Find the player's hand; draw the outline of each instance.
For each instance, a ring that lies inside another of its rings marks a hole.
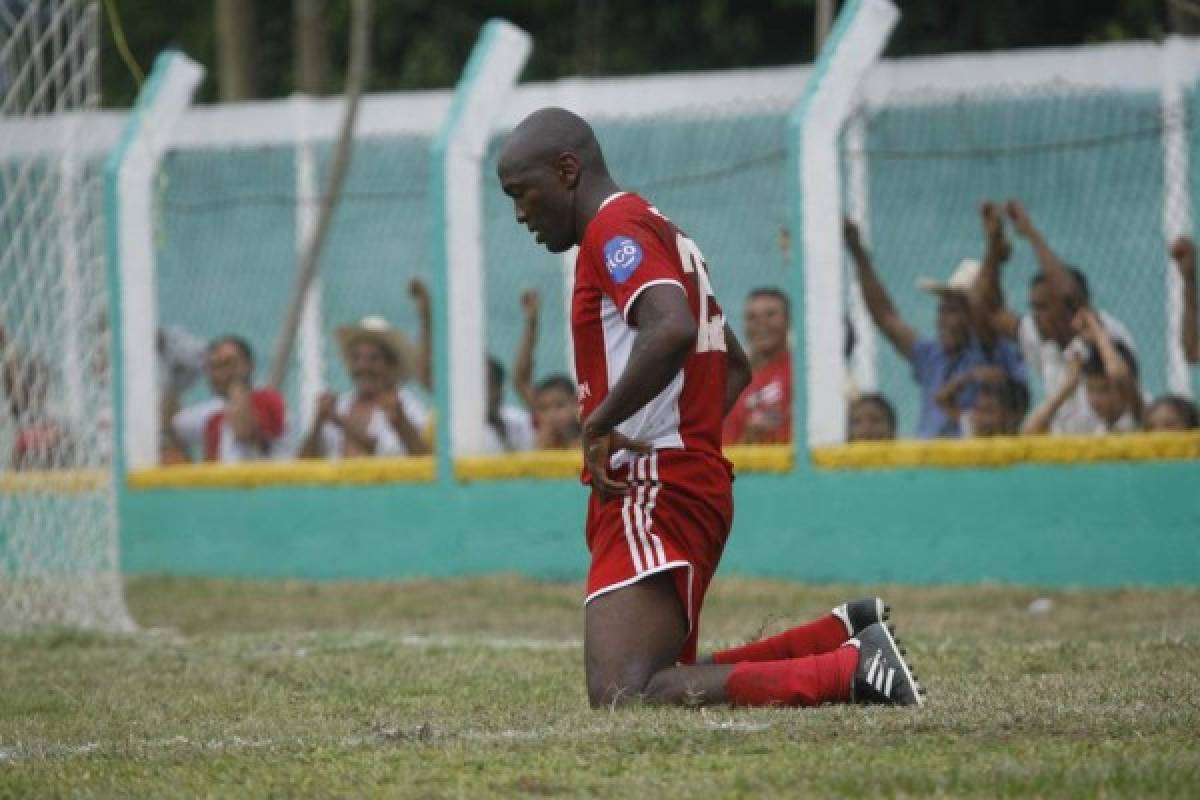
[[[540,313],[540,295],[536,289],[525,289],[520,296],[520,302],[526,324],[537,324]]]
[[[1005,208],[1007,215],[1011,221],[1015,230],[1022,236],[1027,238],[1031,236],[1036,232],[1030,216],[1022,204],[1013,198],[1007,201]]]
[[[635,441],[616,431],[599,432],[594,427],[584,424],[581,438],[585,465],[591,476],[591,485],[603,500],[627,494],[630,488],[627,482],[612,479],[608,473],[610,455],[624,448],[639,453],[649,453],[652,449],[647,443]]]
[[[1189,236],[1179,236],[1172,245],[1170,253],[1183,277],[1194,276],[1196,271],[1195,262],[1195,244]]]
[[[995,254],[1000,263],[1007,261],[1011,254],[1011,246],[1005,235],[1003,216],[998,208],[990,201],[986,201],[981,205],[980,213],[988,248]]]
[[[427,308],[430,304],[430,296],[428,287],[420,277],[415,277],[410,280],[408,287],[408,293],[416,305],[421,308]]]
[[[857,253],[862,252],[863,248],[860,231],[857,225],[848,218],[843,218],[843,233],[844,241],[848,249],[853,253]]]

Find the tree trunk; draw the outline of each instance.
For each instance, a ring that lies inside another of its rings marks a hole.
[[[815,33],[814,52],[814,59],[819,53],[830,32],[836,12],[836,0],[817,0],[815,7],[814,29]]]
[[[293,12],[294,78],[296,89],[300,92],[314,96],[326,94],[329,68],[328,33],[324,0],[293,0]]]
[[[218,94],[221,102],[231,102],[252,99],[255,95],[255,23],[253,2],[249,0],[215,0],[215,21],[218,67]]]

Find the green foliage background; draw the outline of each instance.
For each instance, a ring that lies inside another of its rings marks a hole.
[[[814,0],[657,0],[651,4],[640,0],[459,0],[451,3],[426,0],[375,0],[372,33],[372,91],[445,87],[454,85],[483,21],[502,15],[533,34],[537,45],[523,79],[540,80],[575,74],[612,75],[801,63],[813,59]],[[898,0],[904,14],[888,52],[895,56],[947,52],[1081,44],[1085,42],[1161,37],[1167,28],[1167,0],[990,0],[986,2],[947,2],[943,0]],[[214,3],[191,0],[115,0],[132,52],[144,69],[165,46],[177,46],[212,68],[215,64]],[[292,3],[288,0],[244,0],[255,4],[257,94],[261,97],[287,96],[292,90]],[[119,57],[106,24],[103,45],[104,105],[127,107],[136,95],[136,83]],[[332,66],[328,89],[336,92],[345,66],[349,2],[332,0],[327,5]],[[209,103],[216,98],[215,70],[211,68],[199,99]]]

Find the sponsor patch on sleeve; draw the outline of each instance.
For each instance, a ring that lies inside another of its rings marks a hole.
[[[627,281],[640,264],[643,258],[643,251],[640,245],[632,238],[625,236],[617,236],[610,239],[604,246],[605,264],[615,283],[622,284]]]

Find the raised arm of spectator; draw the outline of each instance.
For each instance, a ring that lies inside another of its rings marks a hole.
[[[1053,250],[1040,231],[1034,224],[1026,209],[1019,201],[1010,199],[1006,206],[1006,210],[1016,232],[1029,241],[1034,250],[1041,271],[1046,277],[1048,284],[1059,298],[1066,299],[1075,295],[1075,284],[1064,263]]]
[[[265,449],[267,441],[260,428],[252,400],[252,390],[248,379],[239,379],[231,382],[228,393],[225,411],[225,417],[237,441],[244,443],[254,443]]]
[[[727,370],[723,416],[728,414],[734,406],[742,393],[749,384],[752,377],[752,368],[748,357],[730,326],[726,323],[724,333],[727,355]]]
[[[1003,216],[1000,209],[988,200],[981,205],[980,212],[985,241],[985,246],[980,275],[968,294],[973,318],[978,321],[977,326],[986,328],[987,332],[1012,339],[1016,338],[1020,319],[1006,305],[1001,280],[1001,271],[1011,254],[1011,245],[1005,235]],[[983,334],[985,340],[990,338]]]
[[[1195,256],[1196,250],[1193,240],[1186,236],[1181,236],[1173,244],[1171,254],[1179,271],[1183,285],[1183,314],[1181,334],[1181,344],[1187,361],[1193,365],[1200,364],[1200,328],[1198,324],[1197,303],[1198,305]]]
[[[160,457],[166,458],[169,454],[173,461],[185,461],[191,459],[187,446],[176,431],[174,420],[181,408],[181,404],[176,387],[169,382],[163,387],[159,405],[160,421]]]
[[[403,443],[409,455],[425,455],[432,452],[432,448],[409,418],[405,411],[402,402],[395,391],[383,393],[378,406],[384,413],[389,424]],[[374,450],[374,439],[370,447]]]
[[[1106,377],[1116,385],[1131,409],[1134,419],[1141,423],[1144,403],[1136,373],[1118,351],[1111,337],[1103,324],[1089,307],[1078,312],[1075,327],[1085,338],[1095,346],[1100,355]]]
[[[1049,432],[1053,420],[1058,411],[1075,392],[1079,385],[1082,373],[1082,362],[1078,355],[1072,354],[1068,359],[1065,379],[1057,391],[1050,396],[1038,407],[1029,414],[1021,428],[1021,434],[1044,434]]]
[[[417,367],[416,372],[418,381],[429,391],[433,391],[432,366],[432,316],[430,295],[427,286],[420,278],[413,278],[409,285],[409,293],[413,300],[417,310],[419,326]]]
[[[877,276],[870,257],[863,244],[857,225],[849,220],[844,220],[843,227],[845,244],[855,263],[857,276],[867,308],[874,322],[885,334],[899,353],[906,359],[911,359],[914,347],[918,337],[916,331],[903,320]]]
[[[534,351],[537,343],[540,312],[540,296],[536,290],[528,289],[521,293],[520,301],[524,320],[523,330],[513,367],[513,388],[529,410],[534,410],[534,385],[533,381],[534,363]]]
[[[299,452],[299,458],[320,458],[326,456],[324,443],[323,428],[324,424],[334,422],[336,416],[336,395],[331,392],[322,392],[317,399],[313,422],[302,443]]]

